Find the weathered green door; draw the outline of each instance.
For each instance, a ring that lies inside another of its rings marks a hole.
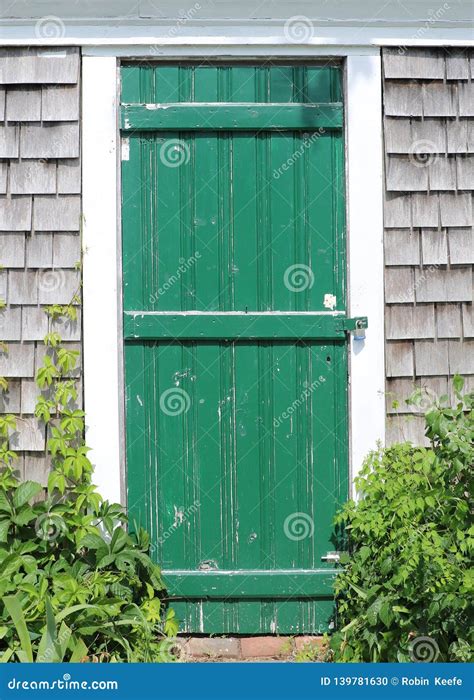
[[[150,531],[154,557],[161,565],[183,629],[194,632],[293,633],[327,630],[333,608],[331,592],[334,565],[327,553],[337,549],[332,523],[334,513],[347,496],[348,462],[346,316],[344,190],[341,73],[339,66],[245,65],[128,65],[122,66],[123,210],[123,271],[128,491],[129,517]]]

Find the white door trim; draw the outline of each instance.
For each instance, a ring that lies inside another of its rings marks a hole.
[[[122,338],[120,284],[120,206],[118,200],[120,174],[117,154],[118,122],[117,55],[123,55],[127,47],[120,47],[112,57],[108,48],[103,54],[83,57],[83,186],[84,240],[84,380],[86,421],[88,426],[87,440],[92,449],[90,455],[95,468],[94,481],[105,498],[125,503],[124,474],[125,468],[123,417],[124,406],[121,361]],[[381,84],[381,60],[379,49],[358,51],[346,49],[346,145],[349,276],[349,314],[370,317],[366,340],[351,339],[350,428],[351,484],[368,451],[384,440],[385,426],[384,388],[383,187]],[[262,46],[252,55],[264,56],[267,48]],[[297,58],[299,53],[287,46],[287,55]],[[313,48],[312,58],[317,58],[326,52]],[[249,55],[242,46],[239,56]]]
[[[117,62],[115,57],[84,57],[82,67],[82,116],[83,188],[83,329],[84,363],[84,397],[87,431],[87,443],[92,448],[89,455],[94,465],[94,481],[103,497],[113,502],[125,502],[122,462],[123,458],[121,422],[122,412],[120,367],[121,343],[120,297],[121,293],[119,260],[118,191],[119,175],[117,159],[117,103],[118,99]]]
[[[385,392],[384,320],[383,179],[382,85],[381,56],[348,56],[346,64],[346,165],[348,251],[349,315],[354,316],[368,316],[369,324],[365,340],[352,335],[350,346],[350,389],[351,489],[354,496],[354,480],[368,452],[385,439]]]

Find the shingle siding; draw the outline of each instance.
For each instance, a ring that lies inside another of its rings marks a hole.
[[[80,130],[80,53],[76,48],[21,49],[4,47],[0,52],[0,246],[0,297],[8,304],[0,316],[0,339],[7,342],[7,351],[0,351],[0,376],[8,377],[9,391],[0,395],[0,413],[11,412],[18,415],[18,427],[11,437],[13,447],[20,452],[19,466],[23,476],[46,483],[50,460],[45,454],[46,428],[33,416],[38,390],[34,380],[46,352],[43,341],[48,330],[58,330],[70,348],[81,349],[81,323],[49,322],[44,310],[47,304],[68,303],[79,289],[79,274],[76,268],[80,255],[81,199]]]
[[[467,387],[474,384],[473,314],[473,280],[472,265],[474,261],[473,222],[474,159],[470,155],[474,150],[474,100],[471,68],[474,61],[474,51],[470,49],[387,49],[383,49],[385,174],[385,259],[387,443],[408,439],[421,444],[425,441],[423,421],[405,401],[416,386],[425,388],[429,400],[450,393],[449,382],[454,373],[465,375]]]

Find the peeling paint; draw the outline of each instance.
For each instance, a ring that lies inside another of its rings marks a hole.
[[[332,294],[328,293],[324,295],[324,302],[323,300],[324,307],[332,310],[336,307],[337,301],[336,297]]]

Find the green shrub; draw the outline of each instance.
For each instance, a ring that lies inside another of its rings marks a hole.
[[[473,573],[471,565],[474,537],[469,500],[472,496],[472,471],[474,463],[473,395],[461,396],[463,380],[456,376],[453,383],[457,406],[449,408],[445,396],[426,413],[426,434],[432,444],[430,448],[414,447],[409,444],[399,444],[370,454],[355,484],[361,500],[348,502],[337,518],[337,526],[344,526],[349,540],[349,554],[343,557],[344,567],[335,580],[339,631],[333,636],[331,644],[335,660],[356,662],[453,661],[472,661],[473,636],[472,619]]]
[[[5,467],[0,474],[0,661],[66,661],[86,659],[125,661],[155,661],[161,658],[160,641],[166,635],[176,635],[176,625],[173,612],[165,613],[162,599],[163,585],[158,567],[148,557],[149,539],[143,529],[132,537],[121,526],[127,520],[121,507],[104,502],[84,475],[77,483],[70,482],[59,494],[55,487],[52,494],[42,497],[42,486],[31,481],[21,482],[14,476],[13,467]],[[166,640],[164,648],[170,647]]]

